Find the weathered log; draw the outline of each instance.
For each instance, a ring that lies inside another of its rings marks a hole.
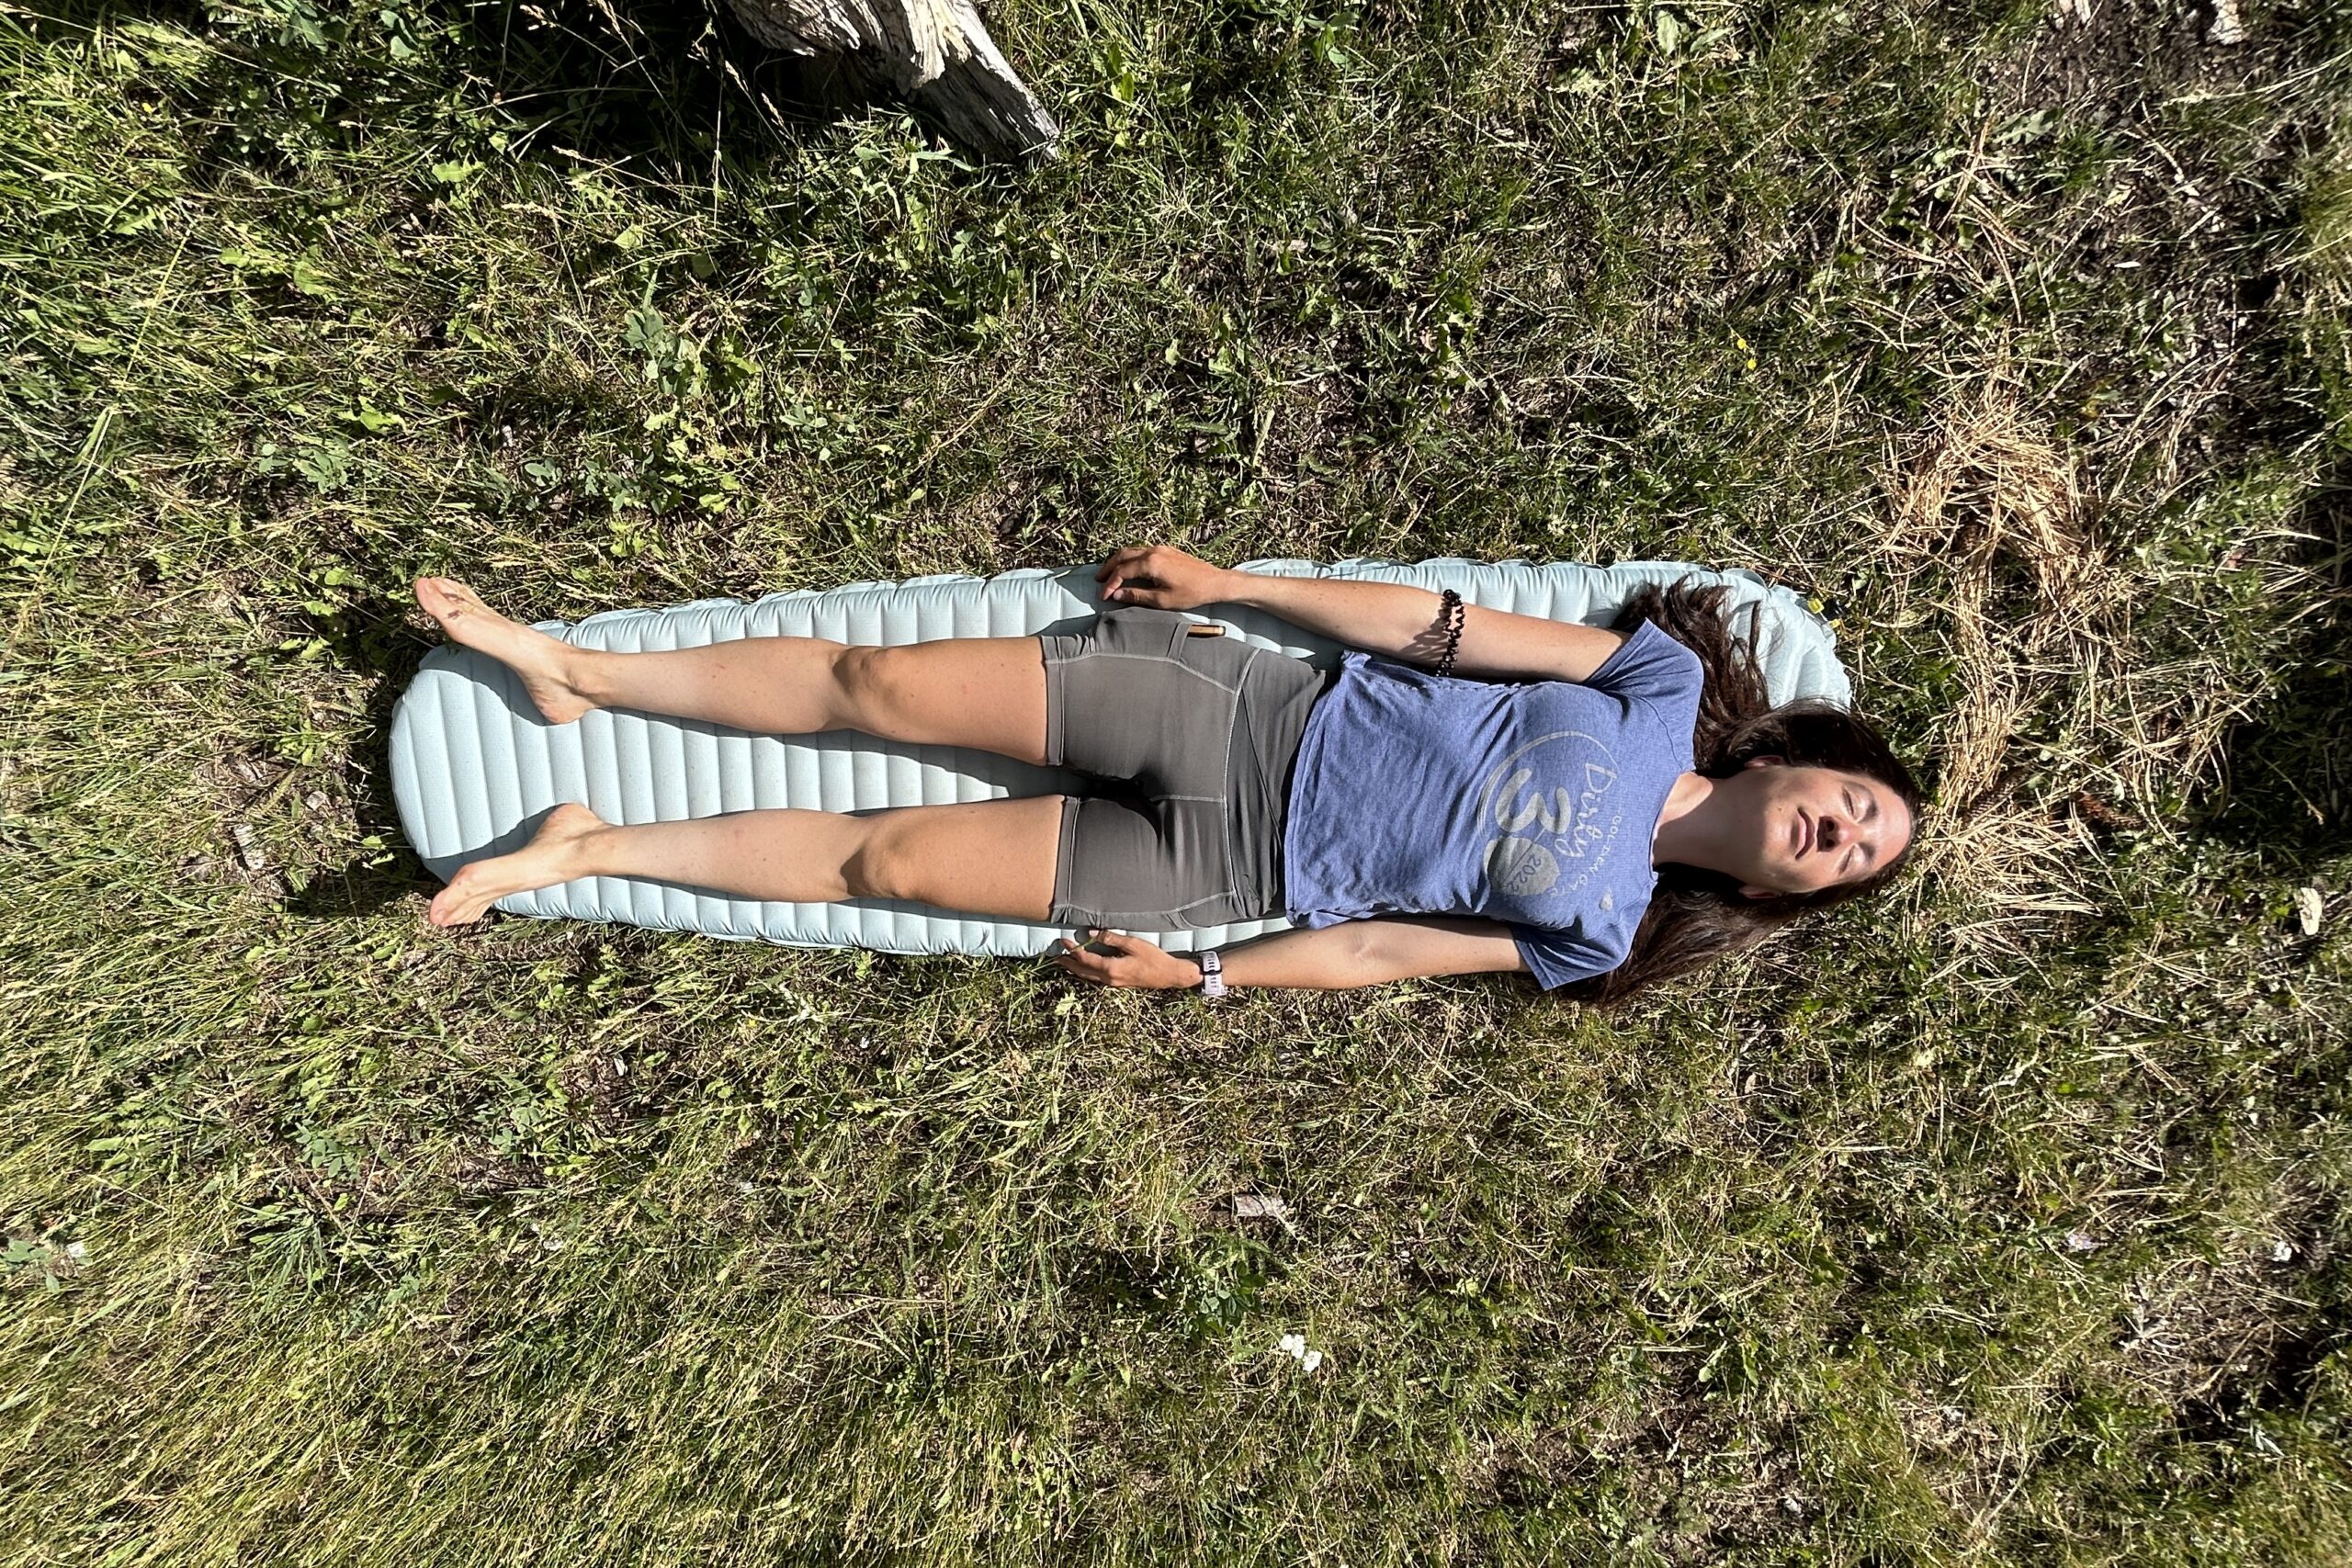
[[[837,57],[839,66],[870,86],[901,95],[952,141],[989,157],[1051,156],[1059,129],[1014,73],[989,35],[970,0],[728,0],[730,10],[752,36],[767,46],[795,54]]]

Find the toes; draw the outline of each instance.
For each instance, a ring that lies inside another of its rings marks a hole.
[[[431,900],[427,912],[429,921],[437,926],[449,926],[469,923],[478,919],[486,908],[488,900],[476,892],[473,886],[479,879],[469,875],[470,867],[464,869]]]
[[[485,607],[478,596],[457,580],[435,577],[418,579],[414,586],[417,597],[429,613],[442,618],[448,618]]]
[[[469,924],[479,920],[488,906],[483,901],[470,898],[455,898],[444,903],[442,897],[437,897],[428,910],[428,919],[434,925],[446,928]]]

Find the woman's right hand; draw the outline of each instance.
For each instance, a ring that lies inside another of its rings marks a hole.
[[[1172,546],[1124,548],[1112,554],[1098,572],[1097,580],[1102,586],[1102,597],[1106,604],[1184,611],[1229,597],[1228,571],[1215,567]]]
[[[1089,928],[1087,943],[1062,937],[1052,960],[1066,972],[1105,986],[1122,988],[1177,989],[1201,985],[1201,969],[1198,962],[1166,952],[1148,940],[1123,931]],[[1097,945],[1108,951],[1099,953],[1091,950]]]

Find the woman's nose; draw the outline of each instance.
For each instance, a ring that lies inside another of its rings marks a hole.
[[[1843,839],[1846,829],[1840,818],[1833,815],[1824,814],[1817,819],[1816,833],[1820,848],[1826,851],[1835,848]]]

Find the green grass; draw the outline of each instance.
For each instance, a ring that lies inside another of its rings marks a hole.
[[[793,73],[695,10],[221,2],[0,12],[0,1075],[12,1124],[0,1147],[0,1450],[10,1564],[944,1562],[2335,1563],[2352,1529],[2352,882],[2346,500],[2352,440],[2352,35],[2340,10],[2245,1],[2249,43],[2216,48],[2185,7],[2099,1],[2092,28],[1949,5],[1306,6],[1303,0],[1001,1],[996,32],[1069,131],[1064,157],[1036,170],[967,167],[893,110],[797,111]],[[1756,568],[1815,593],[1939,806],[1920,872],[1898,895],[1621,1015],[1595,1015],[1484,978],[1231,1005],[1084,992],[1021,965],[779,950],[523,920],[433,933],[383,776],[388,709],[428,641],[406,580],[458,570],[533,616],[889,576],[1065,563],[1158,538],[1227,562],[1264,555],[1696,559]],[[1284,1197],[1290,1223],[1235,1220],[1250,1192]],[[1295,1331],[1330,1358],[1311,1376],[1273,1347]]]

